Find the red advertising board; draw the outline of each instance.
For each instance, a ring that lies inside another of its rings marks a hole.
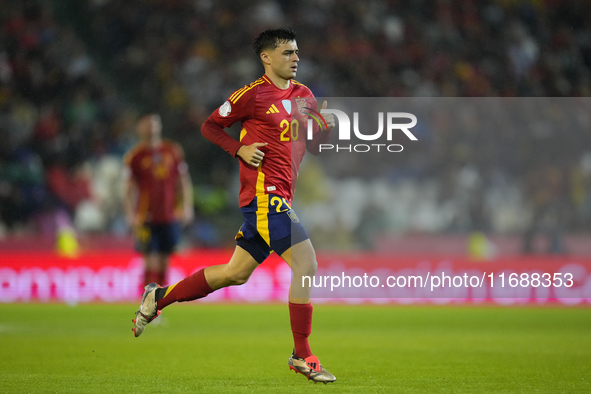
[[[315,277],[304,279],[312,286],[315,302],[430,303],[476,303],[485,302],[501,304],[531,303],[540,304],[591,305],[591,258],[543,257],[503,257],[490,262],[474,262],[461,258],[443,258],[439,256],[394,256],[390,254],[351,253],[347,254],[318,253],[319,269]],[[63,257],[50,252],[0,252],[0,302],[42,302],[55,301],[73,304],[92,301],[113,302],[137,301],[142,273],[142,257],[132,253],[114,251],[84,254],[77,258]],[[247,284],[223,289],[212,294],[202,301],[263,302],[286,301],[291,279],[291,270],[278,256],[273,255],[255,271]],[[232,252],[216,250],[197,250],[173,256],[167,283],[173,283],[203,267],[228,262]]]

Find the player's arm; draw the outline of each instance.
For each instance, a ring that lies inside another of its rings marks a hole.
[[[245,162],[257,168],[264,156],[264,153],[257,148],[265,146],[268,144],[266,143],[254,143],[250,145],[245,145],[231,137],[220,124],[216,123],[214,119],[210,116],[204,123],[201,129],[202,135],[204,136],[210,141],[225,150],[234,157],[239,157]]]
[[[183,224],[188,224],[192,221],[194,217],[193,194],[193,187],[187,164],[184,159],[184,154],[181,147],[177,145],[177,151],[178,159],[177,169],[179,173],[179,180],[178,184],[179,188],[180,206],[181,211],[179,220],[180,219]]]
[[[254,96],[248,92],[236,99],[232,100],[235,93],[231,95],[227,101],[215,111],[210,116],[203,124],[201,130],[203,136],[213,143],[217,145],[234,157],[238,157],[247,163],[257,168],[265,154],[257,148],[268,145],[262,142],[257,142],[250,145],[245,145],[230,136],[223,128],[229,127],[236,122],[245,120],[251,117],[254,106],[252,102]]]
[[[334,116],[330,113],[322,114],[327,127],[329,128],[325,130],[324,124],[322,128],[317,127],[313,134],[312,140],[307,141],[307,150],[312,154],[317,156],[320,152],[320,145],[327,143],[331,135],[331,131],[335,126]],[[321,109],[327,109],[327,101],[325,100],[322,105]]]
[[[135,203],[137,199],[137,192],[138,188],[135,180],[132,175],[131,170],[129,165],[126,165],[124,171],[124,183],[123,202],[126,219],[127,223],[130,228],[134,229],[140,226],[139,220],[139,216],[135,210]]]
[[[218,123],[215,118],[214,113],[205,121],[201,128],[202,135],[210,141],[223,149],[235,158],[239,149],[244,145],[229,135],[223,128],[228,126],[224,126]]]
[[[181,194],[183,197],[184,219],[187,223],[191,221],[194,216],[193,199],[193,188],[191,179],[188,171],[186,174],[182,175],[180,179],[181,189]]]

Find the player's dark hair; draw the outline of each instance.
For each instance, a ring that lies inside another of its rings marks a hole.
[[[296,39],[296,35],[295,31],[291,28],[281,28],[277,29],[269,29],[262,32],[255,40],[253,44],[253,49],[258,57],[264,50],[269,49],[273,50],[283,43],[287,43]]]

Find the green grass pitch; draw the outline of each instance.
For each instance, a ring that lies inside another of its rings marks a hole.
[[[345,393],[385,393],[460,392],[464,393],[511,392],[560,393],[591,392],[591,310],[587,308],[568,308],[416,306],[316,306],[311,344],[324,366],[337,376],[337,382],[327,385],[315,384],[287,369],[287,359],[293,349],[287,307],[282,305],[217,305],[196,303],[170,306],[163,313],[165,320],[159,325],[150,325],[139,339],[133,337],[131,320],[137,306],[94,304],[74,307],[54,304],[10,304],[0,306],[0,393],[59,393],[161,393],[192,392],[215,393],[302,393],[306,392]]]

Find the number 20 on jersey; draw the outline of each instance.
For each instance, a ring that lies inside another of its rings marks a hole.
[[[299,124],[298,120],[294,119],[290,123],[287,119],[283,119],[280,124],[280,128],[282,129],[280,136],[280,141],[297,141],[299,136]]]

